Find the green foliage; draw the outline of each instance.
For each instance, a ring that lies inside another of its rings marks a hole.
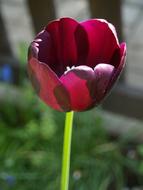
[[[28,44],[24,43],[26,42],[21,42],[19,45],[19,53],[18,51],[19,58],[21,65],[23,65],[25,68],[25,64],[27,61],[27,54],[28,48]]]
[[[33,93],[27,85],[24,88],[20,89],[21,94],[17,94],[17,98],[7,98],[7,101],[2,101],[3,105],[0,109],[0,188],[7,190],[11,189],[12,190],[18,189],[19,190],[37,190],[41,189],[46,190],[55,190],[59,189],[60,184],[61,164],[63,132],[64,130],[64,122],[65,114],[53,110],[44,105]],[[112,189],[111,186],[118,190],[121,190],[126,183],[125,172],[125,168],[130,169],[138,174],[140,182],[143,175],[143,161],[127,157],[122,151],[126,143],[121,143],[120,139],[116,142],[110,139],[109,135],[103,126],[103,119],[101,113],[95,110],[91,110],[91,111],[75,114],[73,129],[73,131],[71,165],[70,182],[70,190],[81,190],[103,190]],[[143,146],[138,146],[138,153],[143,160]],[[7,86],[10,94],[10,88]]]

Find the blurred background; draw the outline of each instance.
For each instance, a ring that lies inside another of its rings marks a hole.
[[[39,1],[31,0],[0,0],[0,190],[39,190],[40,188],[44,190],[57,190],[60,186],[61,158],[62,154],[63,127],[65,114],[53,110],[44,105],[36,96],[27,77],[26,67],[28,46],[37,32],[39,32],[50,20],[64,16],[70,16],[80,21],[89,18],[103,18],[113,23],[116,27],[120,42],[127,41],[128,54],[126,67],[119,82],[101,106],[93,110],[82,113],[76,113],[74,122],[73,131],[70,182],[70,190],[143,190],[143,87],[143,0],[83,0],[43,0]]]

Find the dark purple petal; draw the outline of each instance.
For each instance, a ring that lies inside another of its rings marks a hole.
[[[61,65],[63,69],[62,68],[63,73],[65,71],[67,66],[72,66],[76,64],[77,62],[77,56],[75,39],[74,34],[75,31],[77,26],[80,25],[74,19],[68,18],[62,18],[62,19],[55,21],[49,24],[46,28],[52,39],[52,44],[53,42],[55,50],[55,54],[57,57],[57,64],[59,64]],[[56,70],[57,75],[58,74],[58,70]]]
[[[114,51],[114,52],[112,57],[109,63],[110,64],[116,67],[114,68],[117,68],[118,67],[120,63],[121,57],[120,47],[118,48]]]
[[[127,49],[126,51],[126,43],[122,43],[120,46],[120,59],[118,60],[119,64],[118,62],[118,67],[116,68],[114,73],[110,82],[110,85],[108,87],[108,92],[110,90],[119,77],[125,65],[126,53]]]
[[[33,85],[34,83],[34,88],[36,88],[36,90],[40,98],[48,105],[52,107],[57,110],[62,111],[67,111],[71,110],[70,107],[70,102],[69,95],[67,91],[61,83],[58,78],[52,70],[45,64],[40,62],[35,58],[34,57],[29,60],[28,68]],[[36,81],[35,79],[36,77]]]
[[[119,44],[117,39],[116,32],[112,24],[109,24],[107,21],[98,19],[92,19],[81,23],[82,25],[85,29],[88,35],[89,47],[89,52],[88,59],[86,65],[87,65],[93,68],[93,67],[99,63],[109,63],[111,58],[112,58],[114,52],[118,47],[119,49]]]
[[[82,25],[79,24],[76,29],[75,34],[76,47],[77,51],[77,61],[76,66],[81,65],[86,65],[89,51],[89,48],[88,37],[87,33]]]
[[[47,31],[49,35],[50,35],[52,47],[53,47],[53,56],[55,59],[57,63],[55,63],[55,67],[56,66],[60,65],[62,68],[62,73],[63,71],[63,67],[61,57],[61,47],[60,43],[59,28],[59,21],[57,20],[54,21],[48,24],[46,28],[45,27],[46,33]],[[57,71],[59,72],[58,69]]]
[[[95,74],[95,81],[92,87],[94,90],[94,94],[91,95],[94,97],[95,97],[94,103],[97,104],[99,104],[103,99],[107,93],[106,93],[108,86],[110,83],[110,81],[114,73],[114,68],[115,70],[114,66],[107,64],[101,63],[96,66],[94,70]]]
[[[35,46],[37,43],[38,53],[38,60],[47,64],[51,63],[50,64],[50,66],[54,65],[55,61],[55,59],[53,55],[54,55],[52,49],[52,45],[50,36],[47,31],[44,30],[42,31],[37,35],[35,41],[34,39]]]
[[[32,43],[29,50],[29,55],[31,55],[31,54],[41,62],[42,62],[48,65],[52,70],[56,72],[58,69],[58,73],[56,74],[63,73],[63,69],[62,65],[58,64],[57,56],[55,56],[55,51],[50,34],[45,30],[43,30],[37,35],[35,39]],[[34,52],[31,52],[32,51]]]
[[[63,75],[62,75],[60,79],[63,84],[66,88],[69,93],[71,102],[71,106],[72,110],[77,111],[81,111],[86,110],[91,106],[92,102],[92,98],[90,97],[90,93],[87,85],[89,81],[94,79],[94,71],[90,67],[84,66],[78,66],[80,67],[76,67],[68,71]]]
[[[126,56],[127,52],[126,43],[122,42],[124,43],[121,43],[120,48],[120,55],[121,59],[120,60],[120,64],[118,65],[117,72],[116,74],[121,72],[123,69],[125,65]]]

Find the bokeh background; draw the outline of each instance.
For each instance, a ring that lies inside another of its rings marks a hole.
[[[59,17],[68,16],[72,17],[80,21],[90,18],[104,18],[113,23],[116,27],[120,41],[126,41],[128,50],[126,67],[119,81],[101,106],[90,111],[75,114],[73,130],[70,182],[70,190],[143,190],[143,82],[143,0],[55,0],[0,0],[0,190],[39,190],[40,188],[44,190],[58,190],[60,187],[60,180],[62,149],[63,132],[65,114],[53,110],[44,105],[35,95],[27,76],[26,67],[28,46],[37,32],[38,32],[51,20]]]

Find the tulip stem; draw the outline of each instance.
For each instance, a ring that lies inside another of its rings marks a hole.
[[[65,125],[64,137],[63,150],[63,155],[62,166],[61,183],[61,190],[68,190],[69,184],[69,179],[70,165],[70,161],[71,145],[72,129],[73,121],[73,117],[74,113],[72,110],[71,112],[67,112],[66,114]]]

